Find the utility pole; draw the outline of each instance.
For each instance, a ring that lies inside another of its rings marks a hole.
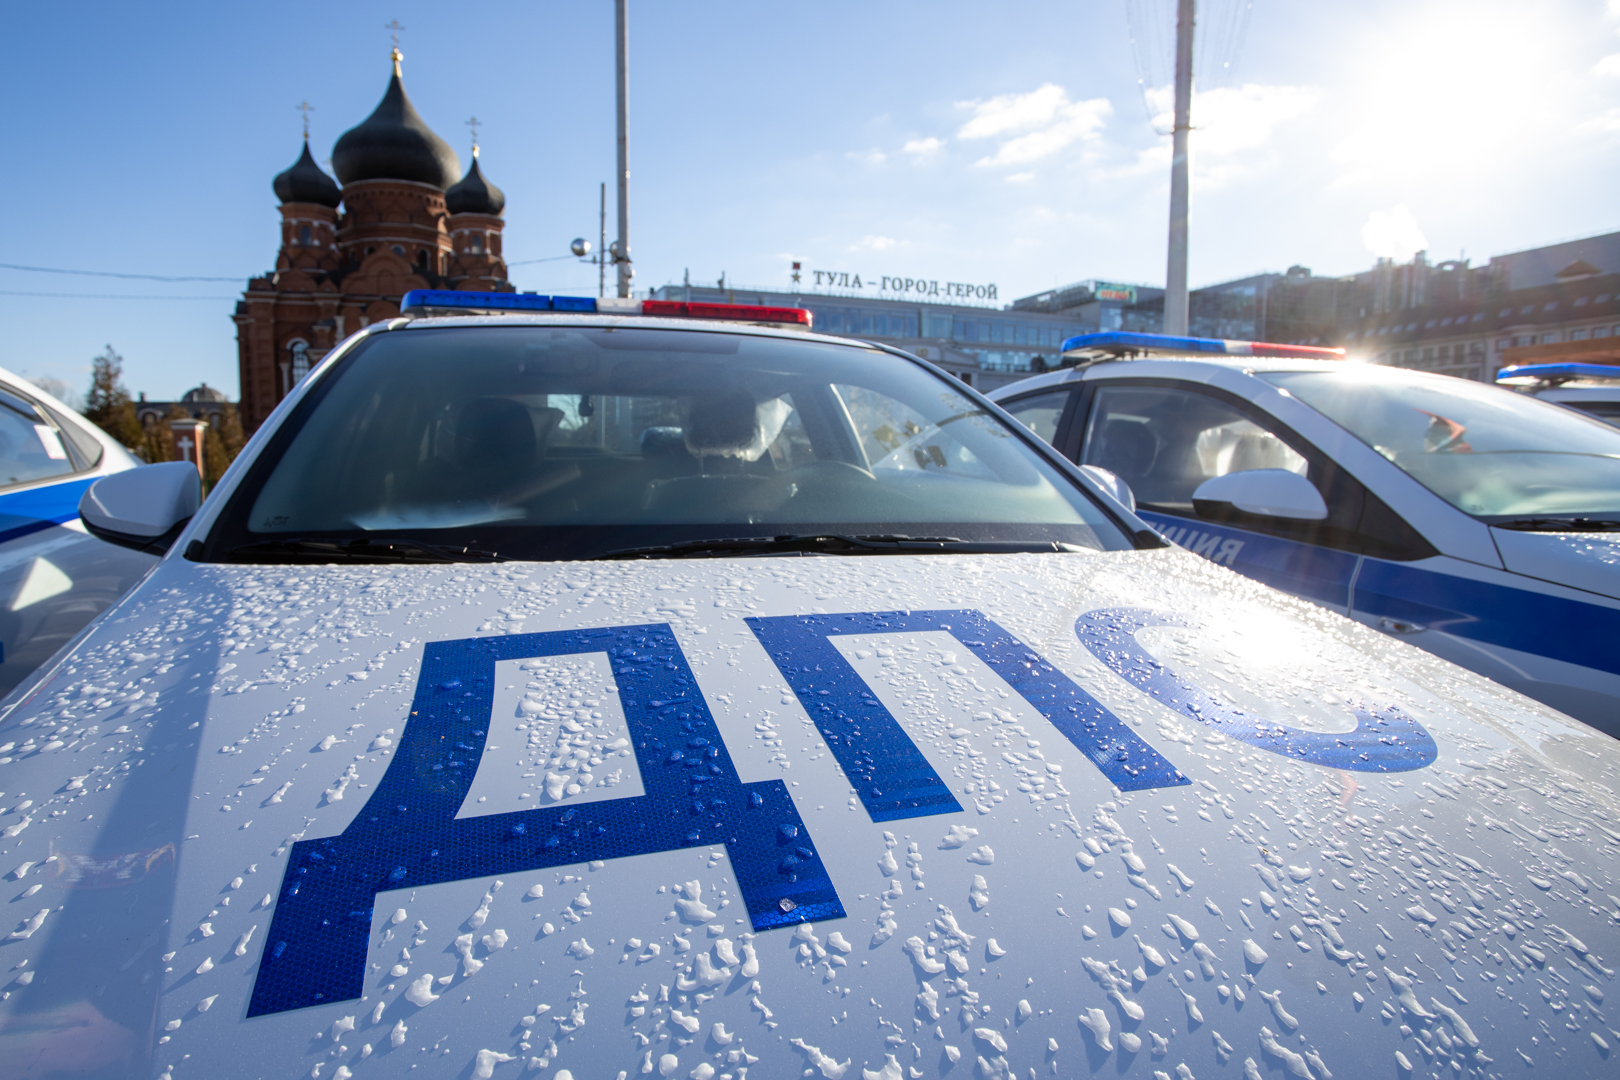
[[[1167,284],[1164,300],[1163,332],[1172,335],[1187,335],[1189,328],[1188,260],[1189,190],[1188,147],[1193,71],[1194,0],[1178,0],[1177,10],[1172,173],[1169,224]]]
[[[607,249],[606,240],[606,218],[605,181],[600,184],[600,216],[599,221],[600,229],[597,259],[599,271],[599,298],[605,298],[605,273]]]
[[[616,49],[618,210],[618,235],[612,255],[617,269],[618,297],[629,298],[633,270],[631,263],[629,231],[628,83],[627,0],[616,0]]]

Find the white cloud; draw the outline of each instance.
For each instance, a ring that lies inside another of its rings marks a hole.
[[[848,151],[845,156],[850,159],[872,165],[880,165],[886,161],[886,154],[876,149],[862,151]]]
[[[903,242],[887,236],[869,234],[847,248],[850,252],[863,251],[883,251],[898,247],[905,246]]]
[[[1195,93],[1192,104],[1192,163],[1197,180],[1216,184],[1247,171],[1253,160],[1249,153],[1271,142],[1276,127],[1313,109],[1320,97],[1314,88],[1298,86],[1248,84]],[[1167,86],[1148,91],[1148,102],[1155,111],[1154,125],[1165,132],[1173,127],[1173,90]],[[1168,147],[1158,147],[1151,157],[1155,164],[1168,163]]]
[[[944,141],[935,137],[908,140],[901,148],[904,152],[920,156],[934,153],[944,147]]]
[[[1601,77],[1620,77],[1620,53],[1604,56],[1592,69],[1592,73]]]
[[[1620,107],[1612,108],[1577,125],[1576,130],[1583,132],[1596,132],[1606,134],[1620,132]]]
[[[1409,208],[1402,203],[1386,211],[1376,210],[1371,212],[1361,231],[1361,238],[1368,251],[1378,257],[1392,258],[1402,262],[1418,251],[1427,249],[1428,244]]]
[[[1032,171],[1027,171],[1010,174],[1004,178],[1006,182],[1013,183],[1025,183],[1035,178],[1037,174]]]
[[[1044,158],[1079,140],[1097,139],[1114,109],[1106,97],[1072,102],[1063,87],[1049,83],[1029,93],[1000,95],[983,101],[958,102],[959,107],[971,109],[974,115],[956,132],[960,139],[1006,138],[995,154],[979,160],[980,165],[1024,165]]]

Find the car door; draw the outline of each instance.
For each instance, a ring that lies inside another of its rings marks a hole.
[[[1140,515],[1174,543],[1255,579],[1347,614],[1357,567],[1363,553],[1409,559],[1433,554],[1432,548],[1353,478],[1293,430],[1238,397],[1201,384],[1171,380],[1118,378],[1097,381],[1089,392],[1083,424],[1077,422],[1078,462],[1110,469],[1132,487]],[[1308,478],[1322,495],[1329,511],[1326,521],[1214,520],[1201,516],[1193,506],[1193,492],[1208,478],[1251,469],[1286,469]]]
[[[1066,445],[1073,425],[1069,422],[1078,394],[1073,388],[1064,388],[1039,391],[997,403],[1034,433],[1072,458],[1071,448]]]
[[[92,435],[30,398],[20,389],[0,382],[0,696],[8,692],[133,585],[156,561],[154,557],[110,545],[87,535],[77,519],[78,503],[85,490],[102,474],[103,447]]]

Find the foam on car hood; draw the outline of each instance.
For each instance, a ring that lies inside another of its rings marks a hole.
[[[64,1075],[259,1076],[500,1076],[871,1077],[1112,1073],[1354,1075],[1365,1069],[1513,1066],[1599,1071],[1612,1039],[1600,1012],[1620,944],[1611,860],[1620,836],[1614,741],[1434,657],[1175,550],[1110,554],[749,559],[439,566],[257,567],[165,562],[0,723],[0,855],[16,891],[0,1026],[5,1057]]]

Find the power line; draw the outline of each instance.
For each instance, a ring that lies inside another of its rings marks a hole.
[[[106,277],[118,279],[142,280],[177,283],[184,282],[220,282],[241,283],[256,275],[245,275],[237,277],[188,276],[165,276],[145,274],[42,267],[0,263],[0,269],[20,271],[72,275]],[[575,258],[571,254],[547,258],[509,262],[507,266],[520,266]],[[51,294],[29,294],[0,292],[0,295],[55,295]]]
[[[73,275],[94,276],[168,282],[239,282],[247,279],[244,277],[159,276],[155,275],[38,267],[0,263],[0,269]]]
[[[240,299],[240,297],[155,295],[121,294],[90,294],[43,292],[33,292],[0,290],[0,296],[94,299],[170,300],[191,300],[228,301]]]
[[[507,267],[529,265],[577,258],[575,255],[569,254],[567,255],[511,262],[507,262]]]

